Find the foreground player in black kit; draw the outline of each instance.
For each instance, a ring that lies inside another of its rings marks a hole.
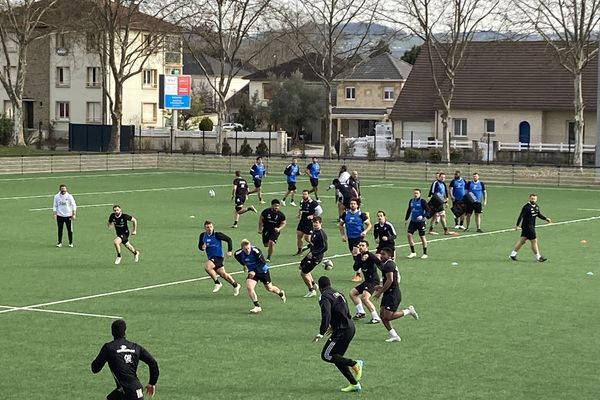
[[[117,256],[115,260],[115,264],[120,264],[121,260],[121,243],[134,255],[134,261],[138,263],[140,252],[136,250],[128,238],[130,234],[128,226],[128,221],[132,221],[133,225],[132,235],[136,235],[137,227],[137,220],[132,216],[123,213],[119,205],[113,205],[113,213],[110,214],[108,221],[108,227],[114,226],[116,233],[116,237],[113,242],[117,253]]]
[[[149,383],[145,386],[148,397],[153,397],[155,393],[155,388],[159,375],[159,369],[158,364],[151,354],[141,346],[126,339],[125,334],[126,328],[126,324],[124,320],[120,319],[113,322],[111,328],[114,340],[103,345],[98,355],[91,365],[91,369],[94,374],[99,373],[107,362],[111,372],[115,381],[117,388],[106,397],[107,400],[132,400],[143,399],[143,388],[137,376],[137,368],[140,360],[148,365],[150,372]]]
[[[528,239],[531,243],[531,247],[537,261],[542,262],[548,260],[540,254],[535,230],[536,218],[539,218],[548,222],[551,223],[551,219],[541,214],[539,207],[537,204],[537,195],[533,193],[529,195],[529,202],[523,206],[516,224],[515,230],[522,229],[521,235],[510,255],[510,259],[517,262],[517,254],[520,249]]]
[[[330,279],[326,276],[321,276],[318,281],[318,284],[321,295],[319,300],[321,311],[321,323],[319,332],[312,341],[316,342],[323,338],[326,333],[331,332],[331,336],[327,340],[323,348],[321,355],[322,360],[326,362],[334,363],[347,380],[349,381],[350,385],[340,390],[343,392],[359,392],[362,388],[359,382],[362,376],[363,364],[363,360],[354,360],[343,357],[353,338],[355,333],[355,327],[350,315],[346,301],[343,295],[331,287]]]

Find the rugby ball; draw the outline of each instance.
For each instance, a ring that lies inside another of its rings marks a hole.
[[[323,261],[324,269],[327,270],[331,270],[333,267],[333,263],[330,259],[326,259]]]
[[[211,188],[208,192],[209,196],[212,198],[216,196],[216,194],[214,190],[212,189]]]

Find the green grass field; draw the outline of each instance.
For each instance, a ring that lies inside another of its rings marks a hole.
[[[338,393],[347,384],[334,366],[320,361],[321,344],[311,343],[320,321],[317,298],[304,299],[305,288],[298,275],[295,247],[296,208],[281,208],[291,222],[280,238],[273,259],[272,281],[288,293],[287,305],[258,287],[263,313],[249,316],[251,304],[244,291],[235,299],[227,285],[215,295],[202,267],[206,259],[196,248],[204,219],[212,219],[216,227],[232,237],[236,246],[244,236],[260,245],[255,214],[242,215],[239,230],[230,229],[233,208],[229,200],[231,175],[156,171],[42,175],[0,177],[2,219],[0,293],[0,399],[101,399],[115,387],[107,367],[96,377],[90,371],[90,363],[110,334],[111,315],[123,317],[128,323],[128,337],[152,351],[162,368],[155,399],[349,399],[596,399],[598,395],[598,361],[600,357],[598,282],[600,278],[598,233],[600,229],[600,191],[588,188],[517,187],[488,185],[489,202],[482,219],[485,234],[466,233],[456,237],[430,236],[429,260],[406,259],[403,217],[413,186],[427,187],[428,183],[363,180],[364,211],[386,210],[399,235],[398,263],[402,276],[403,305],[414,304],[422,319],[399,319],[394,324],[403,342],[387,344],[384,326],[360,324],[347,356],[365,359],[362,394]],[[542,212],[555,221],[551,226],[539,221],[538,238],[547,263],[536,263],[527,244],[520,252],[517,264],[506,259],[519,233],[509,230],[531,191],[537,191]],[[131,238],[142,254],[139,265],[126,253],[120,266],[114,266],[113,230],[105,227],[113,202],[139,220],[138,235]],[[55,248],[56,227],[51,215],[51,203],[60,183],[66,183],[80,206],[75,224],[75,248]],[[334,287],[347,294],[351,288],[351,260],[334,224],[336,213],[332,197],[323,198],[325,229],[329,237],[329,253],[336,265],[330,273]],[[268,177],[264,191],[277,194],[285,188],[282,178]],[[231,258],[225,265],[241,281],[241,268]],[[42,310],[95,314],[99,316],[51,313]],[[144,383],[147,378],[147,368],[142,364],[139,371]],[[217,192],[215,199],[208,198],[209,187]],[[255,196],[246,203],[258,205]],[[315,271],[317,276],[324,272],[320,265]],[[28,310],[9,308],[35,306]]]

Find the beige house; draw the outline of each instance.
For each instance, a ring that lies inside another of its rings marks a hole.
[[[335,80],[336,86],[335,101],[331,116],[334,131],[346,137],[361,137],[373,134],[377,123],[386,121],[411,71],[411,65],[394,57],[387,52],[368,59],[358,64],[352,68],[340,74]]]
[[[574,144],[573,78],[558,62],[552,48],[544,42],[526,42],[473,42],[469,44],[463,61],[456,74],[456,87],[452,105],[450,123],[451,140],[463,141],[482,140],[498,141],[502,143],[546,144]],[[395,138],[412,139],[442,139],[442,128],[440,116],[440,103],[434,86],[426,50],[424,46],[411,74],[391,113]],[[583,94],[586,107],[584,145],[596,145],[596,113],[597,57],[587,65],[583,75]]]
[[[26,129],[37,129],[40,125],[44,131],[51,124],[58,136],[67,137],[70,123],[89,124],[111,124],[107,98],[103,91],[104,87],[114,96],[114,90],[111,86],[113,79],[108,75],[103,77],[100,59],[93,41],[99,39],[90,32],[82,32],[68,27],[68,20],[62,24],[58,22],[50,26],[64,26],[65,31],[58,31],[33,42],[29,47],[28,62],[24,92],[24,123]],[[183,65],[180,36],[169,36],[157,42],[165,44],[150,47],[152,53],[148,58],[137,55],[133,55],[143,61],[136,62],[130,70],[141,68],[141,72],[128,79],[124,84],[122,124],[146,127],[164,127],[163,113],[158,109],[159,97],[158,79],[160,74],[181,73]],[[139,53],[148,42],[157,41],[155,25],[166,23],[137,11],[138,27],[148,26],[148,31],[140,30],[130,32],[130,36],[140,43],[130,47]],[[12,107],[7,95],[0,85],[0,103],[5,114],[10,115]],[[86,15],[83,9],[90,6],[86,1],[78,0],[78,16]],[[62,13],[52,14],[47,18],[62,18]],[[0,58],[0,68],[5,68],[6,61]],[[110,75],[110,67],[104,68]],[[76,3],[66,2],[71,6]]]

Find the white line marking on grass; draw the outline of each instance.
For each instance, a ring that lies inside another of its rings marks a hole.
[[[177,281],[156,284],[147,286],[97,294],[73,298],[21,307],[13,307],[9,309],[0,310],[0,314],[5,313],[22,310],[29,310],[53,305],[62,304],[97,298],[106,297],[119,294],[130,293],[157,288],[172,286],[211,279],[208,275],[203,277],[193,278]],[[472,238],[482,236],[486,236],[509,232],[513,232],[515,228],[508,228],[499,230],[481,233],[475,233],[467,235],[451,236],[429,240],[429,243],[468,238]],[[556,222],[538,227],[541,228],[596,220],[600,219],[600,216]],[[270,266],[270,269],[275,269],[293,265],[298,265],[301,259],[297,261]],[[349,256],[349,252],[344,254],[337,254],[325,257],[331,259]],[[231,275],[238,275],[244,273],[244,271],[230,272]],[[399,248],[408,247],[408,244],[402,244],[394,247]]]
[[[81,205],[77,205],[77,208],[83,208],[96,207],[107,206],[111,206],[114,204],[112,203],[103,203],[105,204],[101,204]],[[30,211],[42,211],[53,210],[53,208],[52,207],[49,207],[45,208],[34,208],[28,210]]]
[[[106,174],[85,174],[86,171],[82,171],[82,175],[56,175],[33,177],[7,178],[0,178],[0,182],[5,181],[16,181],[35,180],[56,179],[60,179],[67,178],[69,179],[78,178],[109,177],[120,176],[153,175],[165,174],[169,174],[180,173],[173,171],[165,171],[143,172],[124,173]]]
[[[578,208],[577,210],[582,211],[600,211],[600,209],[583,208]]]
[[[41,312],[61,314],[69,315],[84,316],[102,318],[119,319],[122,318],[118,316],[114,316],[99,314],[94,314],[77,312],[73,312],[57,310],[39,309],[27,307],[2,306],[1,306],[0,308],[8,309],[11,311],[26,311]]]

